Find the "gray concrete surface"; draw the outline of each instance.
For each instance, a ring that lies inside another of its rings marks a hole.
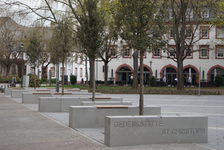
[[[200,144],[200,145],[211,148],[215,150],[223,150],[224,144],[224,96],[202,96],[180,95],[145,95],[145,105],[156,105],[161,106],[163,116],[164,115],[170,115],[174,114],[187,115],[204,115],[208,116],[208,144]],[[77,129],[84,134],[100,142],[104,143],[104,134],[99,134],[98,131],[102,133],[105,131],[101,130],[91,129],[86,130],[82,128],[83,129]],[[134,105],[138,105],[138,101],[139,97],[137,94],[109,94],[104,96],[118,97],[122,97],[124,101],[131,101]],[[52,113],[48,113],[46,114],[58,121],[68,125],[68,114]]]
[[[116,106],[111,106],[107,107],[106,105],[106,108],[102,106],[70,106],[69,111],[69,127],[74,128],[72,129],[79,128],[103,128],[105,123],[105,116],[109,116],[107,115],[114,116],[134,115],[138,115],[139,110],[138,107],[134,106],[120,106],[122,107]],[[145,109],[145,115],[161,115],[161,108],[157,106],[146,106]]]
[[[117,146],[145,145],[147,144],[182,143],[208,143],[208,137],[207,133],[208,129],[208,117],[204,116],[194,115],[164,115],[160,116],[105,116],[105,128],[104,137],[105,145],[112,146],[112,147]]]
[[[65,150],[118,150],[212,150],[212,148],[208,148],[207,145],[191,144],[159,144],[136,146],[127,146],[121,147],[109,148],[89,138],[90,132],[93,138],[97,135],[103,134],[102,130],[95,129],[96,131],[85,129],[84,131],[81,129],[73,130],[65,126],[65,124],[68,124],[68,113],[38,113],[37,110],[38,107],[33,105],[25,105],[21,104],[21,99],[16,99],[13,102],[10,98],[0,94],[0,150]],[[216,114],[217,118],[213,118],[217,121],[215,123],[220,121],[220,119],[223,120],[223,114]],[[213,139],[209,139],[209,144],[213,143]],[[130,95],[129,100],[133,98],[133,95]],[[127,96],[119,95],[125,98]],[[222,143],[221,138],[219,143]],[[217,130],[218,133],[221,130]],[[214,142],[218,142],[215,140],[214,138]],[[213,130],[216,131],[216,128]],[[136,102],[137,100],[133,100]],[[34,110],[28,109],[30,108]]]

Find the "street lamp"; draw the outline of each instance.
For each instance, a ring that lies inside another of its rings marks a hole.
[[[23,88],[23,82],[24,68],[24,58],[23,57],[24,51],[23,47],[24,49],[24,44],[22,43],[21,42],[18,52],[21,53],[22,58],[21,56],[22,63],[21,70],[21,88]]]

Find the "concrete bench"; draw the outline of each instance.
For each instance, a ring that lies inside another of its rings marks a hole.
[[[90,101],[84,101],[81,103],[83,106],[87,106],[100,105],[131,105],[133,104],[129,101],[113,101],[109,100],[105,101],[100,100],[102,101],[94,101],[96,102]]]
[[[39,100],[39,111],[42,112],[68,112],[70,106],[81,106],[83,101],[90,101],[91,103],[91,99],[88,97],[71,97],[59,96],[57,97],[53,96],[55,97],[40,97]],[[121,101],[122,101],[122,98],[112,98],[111,100],[118,102],[119,102],[118,99]],[[106,101],[108,99],[99,99],[102,101]]]
[[[153,144],[174,143],[206,143],[208,140],[208,117],[204,116],[105,116],[105,144],[108,146],[121,146],[140,145]]]
[[[29,92],[33,90],[31,89],[20,89],[14,90],[15,89],[11,90],[11,97],[14,98],[22,98],[22,94],[25,92]]]
[[[52,97],[51,93],[44,92],[40,93],[40,92],[35,93],[29,92],[26,92],[22,93],[22,103],[25,104],[38,104],[38,101],[40,97]]]
[[[35,91],[40,92],[51,92],[51,90],[47,89],[38,89]]]
[[[105,119],[103,118],[106,116],[113,115],[117,116],[132,115],[138,115],[139,111],[139,108],[135,106],[118,106],[120,107],[112,106],[70,106],[69,113],[69,127],[74,128],[103,128],[104,126]],[[160,115],[161,113],[161,108],[156,106],[145,106],[144,113],[146,115]]]
[[[116,101],[122,101],[123,99],[119,97],[95,97],[95,101],[113,101],[111,100]],[[92,98],[88,98],[91,100],[92,102]]]
[[[4,95],[11,95],[11,92],[12,88],[6,88],[4,91]]]
[[[67,92],[63,93],[63,95],[72,95],[74,93],[65,93]],[[62,93],[53,93],[53,95],[62,95]]]

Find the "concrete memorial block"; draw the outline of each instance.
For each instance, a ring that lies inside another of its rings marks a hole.
[[[22,94],[22,103],[25,104],[38,104],[39,98],[42,97],[51,97],[52,96],[51,93],[43,92],[42,93],[38,92],[34,93],[30,92],[25,92],[23,93]]]
[[[81,106],[83,101],[90,101],[91,103],[91,99],[88,97],[77,97],[71,96],[73,97],[59,96],[60,95],[56,96],[54,94],[54,97],[48,98],[43,96],[39,98],[39,111],[42,112],[68,112],[70,106]],[[118,101],[118,98],[114,98],[117,103],[122,101],[122,98],[119,98],[121,101]],[[100,101],[106,101],[107,99],[108,98],[104,99],[103,100],[101,96]],[[113,101],[113,98],[109,99]],[[60,101],[60,103],[57,102]],[[97,98],[96,101],[98,100]],[[58,109],[59,108],[61,109]]]
[[[6,88],[4,91],[4,95],[11,95],[11,92],[12,88]]]
[[[206,143],[208,140],[208,117],[204,116],[171,116],[105,116],[105,144],[108,146],[120,146],[141,145],[151,144],[174,143]]]
[[[124,106],[126,105],[120,106],[110,105],[106,106],[70,106],[69,113],[69,127],[74,128],[103,128],[104,126],[105,121],[104,120],[105,116],[115,115],[115,116],[134,115],[138,115],[139,111],[139,108],[135,106]],[[144,111],[145,115],[160,115],[161,113],[161,108],[156,106],[145,106]]]
[[[38,108],[39,112],[61,112],[61,98],[59,97],[40,97],[39,99],[39,103],[38,107],[39,106]]]
[[[128,101],[104,101],[100,100],[102,101],[94,101],[96,102],[90,101],[83,101],[82,104],[83,106],[87,106],[100,105],[132,105],[132,102]]]
[[[33,89],[19,89],[15,90],[11,90],[11,97],[14,98],[22,98],[22,93],[31,91]]]

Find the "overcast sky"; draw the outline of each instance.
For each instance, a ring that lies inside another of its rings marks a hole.
[[[32,25],[34,21],[38,19],[38,16],[32,13],[32,14],[27,15],[25,18],[20,18],[22,17],[15,16],[14,19],[17,23],[27,26],[31,26]],[[0,5],[4,4],[4,2],[14,2],[18,1],[26,4],[30,6],[31,7],[37,7],[41,5],[41,1],[43,0],[0,0]],[[14,7],[7,8],[9,12],[12,12],[20,10],[28,10],[23,7],[14,6]],[[7,14],[5,14],[1,13],[1,16],[7,16]],[[48,23],[45,23],[45,25],[49,25],[49,21]]]

